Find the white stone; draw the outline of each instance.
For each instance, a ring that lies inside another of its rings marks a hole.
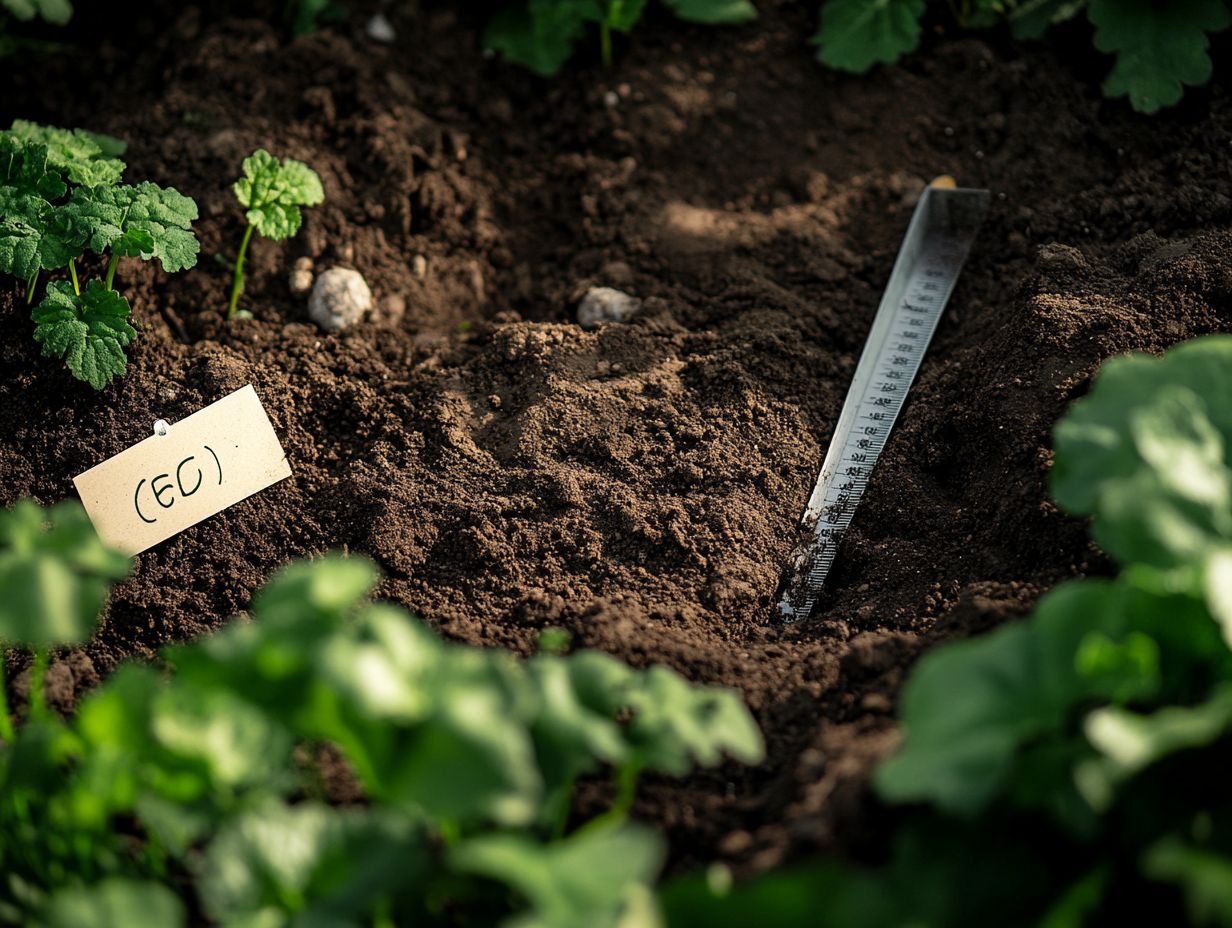
[[[393,43],[396,38],[396,33],[392,25],[384,14],[378,13],[369,18],[366,29],[367,34],[372,40],[386,44]]]
[[[587,293],[580,303],[577,312],[578,323],[584,328],[593,328],[606,323],[625,323],[641,309],[642,301],[622,291],[607,287],[593,287]]]
[[[314,276],[313,271],[313,262],[310,257],[304,256],[296,260],[289,278],[289,286],[292,293],[299,295],[306,293],[312,288]]]
[[[359,321],[373,304],[371,292],[364,278],[357,271],[343,268],[331,268],[318,276],[313,287],[308,306],[308,314],[315,323],[327,332],[336,332],[344,330]]]

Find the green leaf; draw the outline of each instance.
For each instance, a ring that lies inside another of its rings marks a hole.
[[[0,133],[0,216],[7,213],[6,204],[16,197],[31,196],[50,201],[58,199],[65,194],[67,188],[60,174],[50,162],[49,152],[45,145],[19,139],[8,133]]]
[[[370,924],[382,900],[397,891],[408,893],[427,864],[423,839],[408,820],[388,810],[373,811],[343,810],[310,801],[293,806],[271,801],[255,807],[224,827],[207,849],[197,884],[206,911],[217,923],[232,925],[308,925],[331,926]]]
[[[23,120],[15,120],[5,135],[21,141],[46,146],[50,164],[68,176],[71,183],[90,186],[108,186],[120,183],[125,167],[124,163],[109,155],[119,146],[122,153],[124,144],[108,136],[97,135],[78,129],[70,130],[40,125]]]
[[[144,182],[136,186],[81,188],[74,190],[67,207],[92,250],[100,254],[110,253],[122,257],[158,258],[166,272],[173,273],[195,266],[200,245],[192,231],[192,224],[198,217],[197,203],[172,188],[162,188],[150,182]]]
[[[137,924],[145,928],[178,928],[188,923],[184,906],[171,890],[159,884],[118,877],[109,877],[94,885],[69,887],[54,891],[38,921],[41,928],[131,928]]]
[[[661,865],[663,854],[661,839],[652,831],[636,824],[613,827],[584,829],[561,841],[545,845],[521,835],[485,835],[468,840],[450,854],[450,865],[459,870],[485,876],[510,886],[529,902],[532,911],[505,924],[531,928],[617,928],[648,890]]]
[[[1030,620],[1004,627],[976,639],[951,644],[924,655],[903,690],[900,711],[905,737],[902,749],[879,768],[874,779],[881,797],[896,802],[928,801],[951,813],[968,815],[983,809],[1010,786],[1014,775],[1030,781],[1033,769],[1024,760],[1032,744],[1062,746],[1077,734],[1079,712],[1093,701],[1132,703],[1143,699],[1167,697],[1182,699],[1208,684],[1212,672],[1228,672],[1227,651],[1200,603],[1186,596],[1157,595],[1129,583],[1090,580],[1062,585],[1042,598]]]
[[[8,645],[41,648],[83,643],[91,634],[111,582],[126,576],[130,559],[105,547],[79,503],[65,502],[45,511],[32,502],[24,500],[7,512],[0,512],[0,640]]]
[[[608,0],[605,20],[611,28],[621,32],[628,33],[640,20],[647,4],[647,0]]]
[[[1086,0],[1045,0],[1041,2],[1029,0],[1017,4],[1009,14],[1013,36],[1020,40],[1030,40],[1042,38],[1049,27],[1070,20],[1086,7]]]
[[[822,6],[820,28],[813,40],[818,47],[817,59],[827,66],[860,74],[865,73],[878,63],[891,64],[903,55],[914,50],[918,44],[921,30],[920,21],[925,8],[925,0],[828,0]]]
[[[39,270],[54,270],[66,267],[68,263],[83,252],[83,236],[67,209],[54,206],[38,196],[23,194],[11,195],[12,188],[0,188],[0,271],[25,280]]]
[[[1120,559],[1161,569],[1200,568],[1210,550],[1232,543],[1232,473],[1228,458],[1228,441],[1232,433],[1232,410],[1222,399],[1232,391],[1232,336],[1210,336],[1177,346],[1159,359],[1133,354],[1106,362],[1096,377],[1089,395],[1075,403],[1054,429],[1055,462],[1052,474],[1052,492],[1060,505],[1074,514],[1093,514],[1092,535],[1108,552]]]
[[[572,55],[575,47],[586,31],[586,22],[592,18],[581,10],[578,5],[569,3],[556,6],[540,4],[532,9],[524,4],[516,4],[500,11],[491,19],[482,40],[486,47],[498,52],[506,59],[544,77],[556,76]]]
[[[70,282],[56,281],[48,284],[45,298],[31,313],[36,326],[34,337],[43,347],[44,356],[63,358],[74,376],[101,391],[113,377],[123,375],[127,365],[124,349],[137,334],[129,322],[130,309],[126,299],[114,291],[107,290],[100,281],[91,281],[80,296],[74,294]]]
[[[232,186],[239,203],[246,208],[246,218],[262,236],[276,240],[286,239],[296,234],[302,222],[301,206],[319,205],[325,199],[319,175],[304,163],[288,158],[281,162],[261,148],[243,161],[244,176]]]
[[[665,5],[672,9],[676,16],[684,20],[706,24],[735,24],[747,22],[757,18],[757,9],[750,0],[664,0]]]
[[[1096,29],[1094,40],[1097,50],[1116,55],[1116,62],[1104,85],[1104,93],[1110,97],[1128,96],[1134,109],[1149,114],[1180,101],[1185,85],[1195,86],[1207,83],[1211,77],[1212,65],[1208,52],[1208,33],[1225,29],[1232,21],[1232,16],[1223,0],[1168,0],[1167,4],[1148,0],[1090,0],[1088,17]]]
[[[629,701],[634,713],[628,729],[628,738],[644,764],[655,771],[684,776],[696,764],[709,767],[717,764],[725,753],[745,763],[759,763],[765,754],[760,730],[737,692],[719,687],[695,686],[667,667],[653,666],[641,674],[630,694]]]

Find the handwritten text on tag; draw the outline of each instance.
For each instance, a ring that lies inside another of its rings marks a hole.
[[[135,555],[291,475],[284,451],[251,384],[172,425],[165,435],[155,434],[74,478],[75,486],[98,533],[110,546]]]

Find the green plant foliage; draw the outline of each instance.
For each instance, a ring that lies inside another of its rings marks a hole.
[[[1150,114],[1180,101],[1185,87],[1206,84],[1212,74],[1208,35],[1228,27],[1232,19],[1225,0],[1179,0],[1165,3],[1154,0],[965,0],[944,5],[962,27],[987,28],[1006,21],[1017,39],[1040,38],[1050,26],[1073,18],[1084,10],[1095,29],[1094,40],[1097,50],[1116,56],[1112,70],[1103,86],[1108,97],[1127,96],[1135,110]],[[820,12],[820,27],[814,39],[818,59],[827,66],[862,74],[878,64],[892,63],[918,46],[926,0],[824,0]]]
[[[116,157],[124,152],[124,143],[112,137],[80,130],[68,130],[16,120],[8,131],[0,132],[0,272],[18,278],[25,286],[27,302],[32,304],[41,274],[66,270],[71,280],[49,283],[44,301],[32,311],[36,337],[46,355],[64,358],[72,374],[99,390],[127,368],[124,349],[136,334],[129,322],[129,303],[114,290],[114,278],[121,257],[158,258],[167,273],[195,266],[199,246],[191,227],[199,212],[193,199],[146,181],[134,186],[121,184],[125,165]],[[81,287],[74,262],[88,250],[108,258],[105,280]]]
[[[21,501],[10,511],[0,511],[0,642],[39,648],[75,644],[85,641],[93,632],[95,621],[106,597],[110,582],[126,576],[129,560],[103,546],[84,512],[77,504],[64,504],[47,511],[29,501]]]
[[[601,56],[606,66],[612,62],[612,36],[613,32],[628,33],[640,22],[647,6],[647,0],[517,0],[494,15],[485,32],[484,42],[487,47],[501,54],[504,58],[545,77],[556,75],[572,56],[592,24],[599,28]],[[679,19],[713,25],[738,24],[757,18],[757,10],[749,0],[661,0]]]
[[[302,224],[301,207],[320,205],[324,198],[323,188],[318,174],[304,163],[290,158],[280,161],[262,148],[243,160],[243,176],[233,184],[233,191],[241,206],[245,208],[247,225],[234,267],[234,275],[227,317],[232,318],[237,314],[238,302],[244,286],[244,267],[247,249],[254,230],[266,238],[278,241],[294,236]]]
[[[113,186],[120,182],[126,165],[116,157],[127,149],[126,143],[112,137],[79,129],[68,130],[44,126],[24,120],[15,120],[7,134],[11,138],[21,142],[32,143],[46,147],[50,166],[66,175],[70,183],[88,186]]]
[[[1094,537],[1123,564],[1119,577],[1069,581],[1042,598],[1029,618],[973,639],[940,647],[922,657],[900,696],[903,746],[876,770],[874,784],[883,801],[908,807],[886,864],[870,869],[829,861],[733,889],[728,881],[691,879],[669,889],[664,902],[672,924],[747,925],[759,909],[776,912],[775,924],[851,926],[1082,925],[1124,921],[1145,912],[1168,924],[1228,924],[1232,914],[1232,803],[1221,786],[1232,755],[1232,656],[1229,611],[1232,564],[1229,541],[1232,417],[1226,401],[1232,381],[1232,337],[1220,334],[1177,346],[1159,359],[1137,354],[1107,361],[1088,395],[1074,404],[1054,430],[1053,494],[1072,513],[1091,516]]]
[[[654,925],[658,915],[651,886],[664,855],[658,834],[627,822],[628,794],[641,770],[682,773],[727,755],[757,761],[762,743],[749,715],[729,692],[691,686],[669,670],[633,670],[600,653],[542,654],[522,662],[506,652],[448,643],[398,608],[368,600],[377,574],[367,561],[331,556],[287,568],[256,596],[249,621],[236,621],[213,636],[165,652],[163,667],[124,665],[82,702],[69,723],[33,708],[25,725],[0,728],[0,922],[61,925],[89,906],[80,924],[182,925],[188,911],[219,925],[498,924],[560,928]],[[83,640],[111,577],[122,573],[128,562],[100,547],[79,507],[67,504],[50,515],[28,502],[0,522],[0,594],[8,591],[14,614],[0,613],[11,645],[32,647]],[[611,810],[568,829],[576,778],[614,770],[622,790]],[[321,800],[324,750],[352,770],[368,801],[363,807],[332,807]],[[40,558],[65,563],[48,584],[26,591]],[[68,594],[78,608],[47,631],[39,621]],[[169,905],[163,886],[192,894],[186,905]],[[148,904],[150,917],[133,921],[132,911]]]
[[[124,349],[137,334],[130,322],[130,308],[126,299],[114,290],[108,290],[100,281],[91,280],[80,294],[74,293],[72,284],[64,280],[49,283],[44,300],[33,310],[32,318],[35,323],[34,339],[41,344],[44,355],[63,359],[73,375],[101,391],[112,378],[125,374],[127,361]]]
[[[85,187],[75,189],[66,207],[79,229],[85,232],[87,247],[99,254],[109,253],[121,257],[158,258],[166,272],[173,273],[195,266],[200,245],[191,230],[192,224],[199,216],[195,201],[173,189],[160,187],[150,182],[143,182],[137,186]]]
[[[1091,0],[1088,16],[1096,28],[1095,43],[1097,50],[1116,55],[1115,64],[1104,85],[1105,94],[1110,97],[1128,96],[1134,109],[1150,114],[1180,101],[1186,86],[1204,85],[1211,78],[1212,64],[1208,52],[1208,33],[1222,30],[1232,23],[1232,16],[1223,0],[1170,0],[1165,4],[1144,0]]]
[[[920,22],[925,6],[924,0],[829,0],[822,6],[820,28],[813,41],[818,47],[817,59],[828,66],[857,73],[865,73],[877,64],[892,63],[904,54],[913,51],[918,44],[921,30]]]

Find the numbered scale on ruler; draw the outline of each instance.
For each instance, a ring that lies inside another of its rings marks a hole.
[[[815,607],[843,536],[851,522],[957,280],[989,202],[989,191],[933,185],[926,189],[912,217],[846,399],[818,479],[803,516],[801,530],[804,539],[794,551],[783,582],[777,610],[779,619],[790,623],[806,618]]]

